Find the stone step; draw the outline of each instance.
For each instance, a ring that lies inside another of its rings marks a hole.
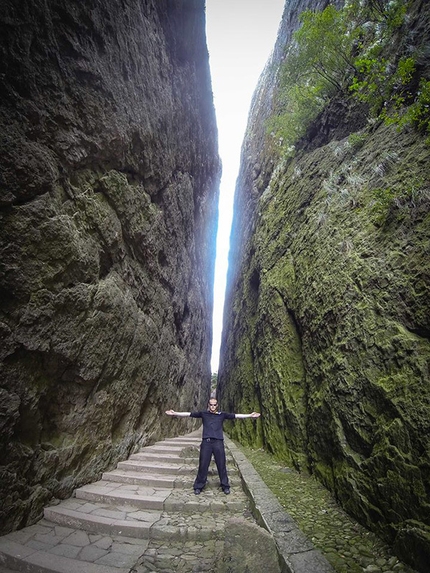
[[[123,543],[124,552],[117,551],[107,551],[90,543],[84,546],[69,545],[59,542],[50,546],[45,543],[32,540],[26,543],[18,543],[5,537],[0,538],[0,562],[7,568],[17,571],[25,571],[25,573],[129,573],[130,569],[144,552],[147,546],[147,541],[141,541],[140,546],[132,545],[132,551],[128,552],[127,545]],[[111,538],[110,549],[115,543]],[[78,532],[82,536],[86,536],[85,532]],[[117,542],[116,550],[122,544]],[[46,548],[41,549],[42,545]]]
[[[219,486],[209,482],[200,495],[194,495],[193,489],[187,492],[183,492],[179,490],[174,490],[164,503],[165,512],[170,513],[194,514],[205,513],[214,515],[227,512],[234,513],[244,511],[247,507],[247,498],[240,486],[232,488],[230,495],[225,495]]]
[[[201,442],[201,436],[197,437],[185,437],[171,438],[167,438],[159,442],[156,443],[159,444],[172,444],[174,445],[179,444],[188,446],[189,445],[199,445]]]
[[[147,474],[141,471],[133,471],[118,469],[103,474],[102,479],[104,481],[126,484],[137,485],[161,489],[168,488],[185,488],[192,489],[194,481],[194,474],[170,475],[165,474],[161,475],[157,475]],[[208,483],[217,488],[219,480],[217,470],[215,468],[208,470]],[[239,484],[238,472],[236,471],[229,472],[230,482],[234,484]]]
[[[164,445],[161,441],[159,444],[155,444],[152,446],[146,446],[139,451],[152,452],[156,452],[160,454],[167,455],[165,456],[174,455],[179,456],[183,451],[188,452],[186,451],[194,451],[194,450],[198,451],[198,447],[194,447],[190,450],[189,450],[190,446],[178,445]]]
[[[141,510],[133,506],[114,507],[108,504],[98,503],[75,499],[69,499],[62,502],[58,505],[45,508],[44,513],[44,525],[58,525],[64,528],[83,530],[90,533],[113,537],[118,536],[132,537],[138,539],[205,541],[223,537],[225,518],[220,508],[223,504],[223,499],[220,492],[214,490],[212,497],[205,500],[195,501],[193,505],[199,505],[199,511],[194,514],[191,527],[189,523],[190,511],[176,511],[169,512],[158,510]],[[229,503],[228,508],[232,515],[243,509],[242,504],[235,504]],[[214,501],[218,502],[214,509]]]
[[[146,510],[164,510],[170,512],[199,512],[212,511],[216,512],[233,510],[237,511],[245,507],[246,496],[238,492],[233,496],[225,496],[217,485],[209,483],[201,495],[195,496],[192,489],[187,492],[177,489],[170,490],[151,488],[133,485],[125,485],[118,483],[101,481],[84,486],[76,490],[76,499],[84,500],[96,503],[101,503],[113,505],[128,505]]]
[[[109,481],[127,484],[139,485],[148,487],[163,488],[172,488],[176,487],[177,475],[168,475],[166,474],[162,476],[158,475],[146,474],[136,471],[116,469],[110,472],[106,472],[102,476],[103,481]]]
[[[185,456],[178,455],[173,453],[167,454],[162,452],[154,451],[142,450],[134,454],[130,455],[129,460],[146,461],[150,462],[153,461],[169,463],[184,464],[193,464],[194,466],[198,465],[198,461],[199,459],[198,455],[193,457]],[[233,459],[230,454],[226,454],[226,458],[228,463],[232,463]]]
[[[78,499],[68,499],[55,506],[51,506],[44,509],[44,516],[46,520],[58,525],[71,528],[85,530],[92,533],[104,535],[134,537],[140,539],[148,539],[151,526],[161,518],[161,510],[142,510],[137,507],[129,506],[115,507],[109,504],[89,502]]]
[[[155,462],[151,462],[143,460],[126,460],[117,464],[117,470],[124,473],[127,472],[139,473],[142,475],[156,476],[157,474],[160,478],[163,476],[167,476],[171,478],[175,477],[177,478],[193,476],[193,478],[197,474],[198,464],[192,465],[179,465]],[[228,472],[229,476],[238,476],[238,470],[235,465],[227,461]],[[207,475],[218,475],[216,465],[212,462]]]
[[[198,464],[198,457],[182,457],[178,455],[174,454],[167,454],[159,452],[142,451],[131,455],[128,459],[131,460],[143,461],[152,462],[167,462],[170,464]]]
[[[158,442],[154,445],[161,447],[172,447],[176,448],[179,447],[184,448],[195,447],[199,447],[201,443],[201,439],[197,440],[193,439],[194,440],[175,440],[171,439],[173,440],[165,440]]]
[[[195,473],[197,470],[198,464],[193,466],[189,464],[185,464],[181,466],[177,464],[164,463],[140,460],[128,460],[117,463],[117,469],[135,471],[140,471],[152,474],[166,474],[170,475]]]
[[[153,488],[129,484],[124,484],[106,481],[99,481],[94,483],[83,486],[75,491],[76,498],[90,501],[113,504],[128,504],[143,509],[163,509],[165,500],[171,492],[171,489],[165,489]]]

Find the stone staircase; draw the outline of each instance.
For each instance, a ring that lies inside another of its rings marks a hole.
[[[31,573],[142,573],[175,571],[189,573],[217,570],[217,562],[222,558],[226,523],[234,517],[254,523],[248,507],[248,499],[242,488],[240,478],[231,455],[227,452],[229,476],[231,483],[231,495],[225,495],[221,490],[215,466],[211,465],[208,483],[201,495],[195,496],[192,487],[197,468],[200,435],[199,431],[188,436],[165,440],[148,447],[117,465],[117,469],[104,473],[101,480],[77,489],[74,496],[44,510],[44,518],[36,524],[14,532],[0,538],[0,573],[15,571]]]

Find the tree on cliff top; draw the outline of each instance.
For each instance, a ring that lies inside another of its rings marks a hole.
[[[429,89],[426,79],[421,80],[419,90],[410,90],[410,85],[416,74],[415,57],[383,56],[395,30],[401,27],[406,13],[406,4],[400,0],[387,3],[376,0],[361,1],[352,0],[340,11],[330,5],[322,12],[304,11],[301,15],[302,27],[294,33],[294,44],[289,46],[280,73],[277,113],[268,121],[268,130],[286,155],[294,154],[294,145],[306,132],[310,125],[335,94],[351,95],[368,104],[372,115],[400,125],[411,123],[423,129],[430,130],[427,96]]]

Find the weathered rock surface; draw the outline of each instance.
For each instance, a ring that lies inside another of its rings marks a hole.
[[[224,551],[218,565],[217,573],[258,573],[262,571],[269,573],[282,573],[279,565],[276,545],[271,534],[261,527],[256,524],[242,517],[233,517],[227,523],[225,529],[225,534]]]
[[[276,101],[277,71],[301,9],[326,5],[303,2],[287,3],[278,41],[255,94],[243,148],[241,169],[237,185],[218,389],[223,408],[239,411],[260,409],[263,417],[253,428],[237,425],[230,431],[234,437],[255,445],[263,444],[287,463],[316,475],[332,492],[350,514],[393,544],[400,557],[423,572],[430,561],[430,378],[429,374],[430,354],[430,214],[429,149],[420,133],[379,124],[365,132],[366,119],[359,109],[336,101],[322,116],[294,159],[277,160],[265,137],[266,122]],[[429,6],[415,1],[408,22],[408,40],[429,45]],[[389,189],[400,200],[376,204],[374,189]],[[351,145],[348,134],[363,133],[362,146]]]
[[[75,487],[94,479],[132,451],[169,433],[169,422],[159,414],[167,407],[188,409],[199,406],[209,393],[213,266],[219,172],[216,129],[205,36],[204,0],[145,0],[70,2],[27,0],[18,3],[5,0],[0,16],[1,130],[0,292],[1,298],[0,437],[0,519],[2,532],[36,521],[49,498],[68,496]]]

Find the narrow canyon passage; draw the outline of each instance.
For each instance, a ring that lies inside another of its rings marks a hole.
[[[214,302],[215,261],[221,174],[221,131],[217,124],[206,28],[210,0],[99,0],[59,2],[55,0],[6,0],[0,15],[0,314],[0,534],[23,540],[29,558],[48,537],[64,550],[95,557],[88,569],[107,551],[137,557],[133,542],[113,544],[80,533],[38,529],[45,508],[67,501],[71,513],[80,509],[73,492],[104,496],[119,488],[125,498],[142,485],[104,483],[102,494],[94,483],[160,441],[196,429],[185,422],[178,426],[163,415],[167,408],[193,412],[204,409],[212,390],[226,412],[262,412],[258,422],[226,429],[233,445],[257,467],[281,506],[299,524],[303,566],[315,547],[335,571],[427,571],[430,560],[430,407],[430,217],[429,143],[430,125],[430,4],[422,0],[407,2],[295,0],[285,2],[276,41],[245,112],[248,118],[234,182],[234,204],[217,387],[212,387],[213,314],[222,317]],[[237,491],[247,508],[235,508],[251,519],[253,473],[250,488]],[[343,534],[322,534],[327,514]],[[159,488],[151,485],[153,504],[167,503]],[[331,496],[318,506],[312,483]],[[302,488],[303,497],[289,498],[289,488]],[[102,507],[100,516],[109,521],[112,508]],[[278,550],[287,547],[271,532]],[[181,530],[182,520],[164,523]],[[68,533],[75,544],[62,543]],[[37,528],[27,540],[27,527]]]

